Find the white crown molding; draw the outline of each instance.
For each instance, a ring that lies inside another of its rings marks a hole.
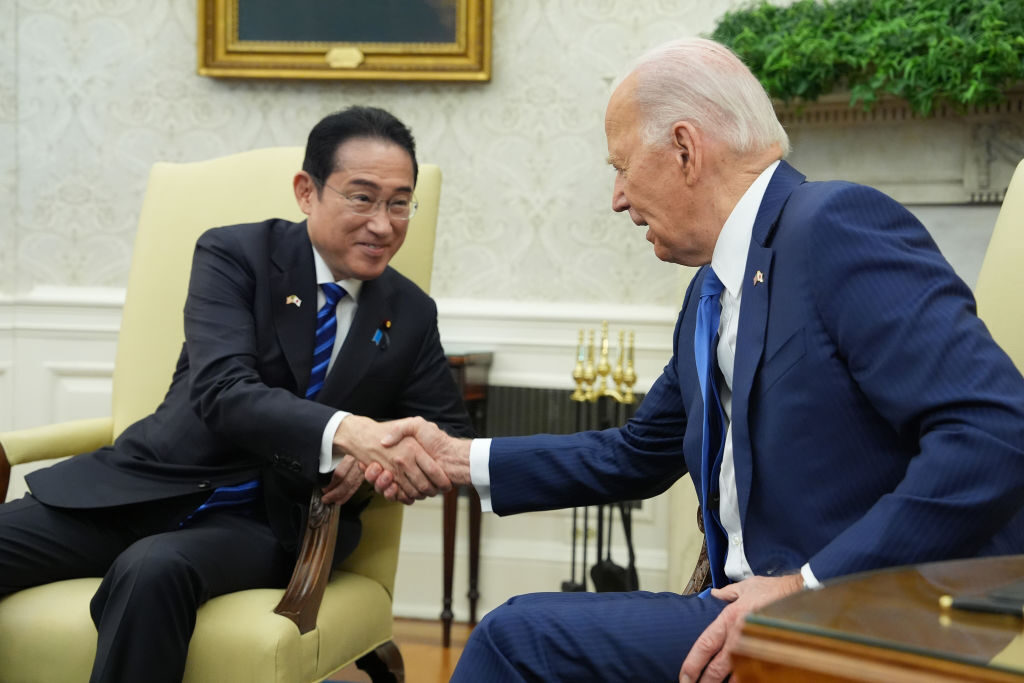
[[[55,379],[60,378],[112,378],[114,367],[114,362],[84,362],[62,361],[44,361],[42,365]]]
[[[678,310],[667,306],[555,302],[547,303],[449,298],[437,300],[442,341],[448,351],[490,351],[495,354],[489,380],[493,385],[564,389],[573,388],[571,374],[575,361],[577,339],[581,328],[599,333],[601,320],[609,321],[611,362],[617,361],[619,330],[635,331],[635,361],[638,380],[633,390],[646,392],[671,356],[673,328]],[[8,331],[16,338],[88,339],[93,341],[116,340],[124,298],[124,289],[116,288],[45,286],[21,294],[0,298],[0,332]]]
[[[0,330],[5,328],[20,336],[53,336],[59,338],[78,337],[93,340],[100,340],[116,336],[120,328],[121,311],[124,303],[124,288],[41,286],[27,292],[6,297],[0,300]]]
[[[813,103],[776,104],[780,121],[790,135],[793,164],[812,181],[839,178],[872,186],[907,205],[994,204],[1001,202],[1015,167],[1024,154],[1024,126],[1020,123],[1024,107],[1024,87],[1018,86],[1006,92],[1006,101],[961,112],[946,104],[940,104],[929,118],[914,113],[906,101],[890,97],[881,98],[870,111],[849,104],[849,94],[830,94]],[[941,145],[928,144],[934,140],[943,140]]]
[[[571,374],[575,362],[578,334],[582,329],[600,334],[601,321],[609,321],[610,360],[614,365],[618,352],[618,331],[635,331],[635,362],[638,379],[634,391],[646,392],[671,357],[673,331],[678,309],[666,306],[579,303],[565,302],[538,303],[491,300],[441,299],[437,301],[442,340],[448,351],[491,351],[495,353],[490,375],[491,385],[562,389],[573,389]]]

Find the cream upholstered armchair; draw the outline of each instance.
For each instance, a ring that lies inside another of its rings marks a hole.
[[[1021,266],[1024,261],[1024,159],[1017,166],[1007,190],[985,255],[975,290],[979,316],[986,324],[995,340],[1009,355],[1018,369],[1024,372],[1024,317],[1019,297],[1024,288],[1024,270]]]
[[[301,166],[303,150],[297,147],[262,149],[203,162],[179,164],[158,163],[152,168],[139,222],[115,362],[111,416],[0,434],[0,499],[6,496],[11,465],[72,455],[108,445],[130,424],[156,409],[168,386],[183,339],[183,309],[193,249],[198,236],[209,227],[279,217],[301,219],[292,190],[292,176]],[[308,531],[288,590],[247,590],[214,598],[200,608],[186,667],[185,681],[316,682],[354,661],[377,681],[403,681],[402,658],[391,641],[393,587],[397,561],[403,506],[376,497],[362,514],[363,532],[359,546],[337,571],[329,569],[337,526],[337,506],[323,507],[314,495]],[[89,615],[89,602],[101,580],[88,578],[59,582],[24,590],[0,600],[0,682],[57,681],[87,681],[95,652],[96,632]],[[416,192],[420,207],[393,265],[425,289],[429,289],[441,176],[437,166],[421,164]]]

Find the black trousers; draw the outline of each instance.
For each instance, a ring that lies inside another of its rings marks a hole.
[[[244,589],[286,586],[294,559],[281,547],[264,518],[243,510],[220,509],[180,529],[179,522],[205,500],[209,492],[172,499],[101,509],[63,509],[43,505],[30,496],[0,505],[0,596],[32,586],[73,578],[100,577],[104,578],[89,607],[98,632],[97,651],[90,681],[181,681],[198,607],[209,598]]]

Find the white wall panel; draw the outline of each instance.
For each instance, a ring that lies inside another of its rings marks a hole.
[[[59,422],[75,419],[106,416],[110,414],[112,390],[112,376],[114,366],[112,362],[97,363],[79,362],[48,362],[43,362],[43,367],[50,375],[50,421]]]

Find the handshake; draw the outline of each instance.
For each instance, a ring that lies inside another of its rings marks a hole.
[[[408,418],[387,422],[379,422],[357,415],[348,415],[342,421],[333,438],[333,454],[341,457],[322,496],[323,503],[345,503],[365,480],[386,498],[407,504],[448,490],[454,485],[470,485],[469,453],[471,440],[451,437],[434,424],[419,417]]]

